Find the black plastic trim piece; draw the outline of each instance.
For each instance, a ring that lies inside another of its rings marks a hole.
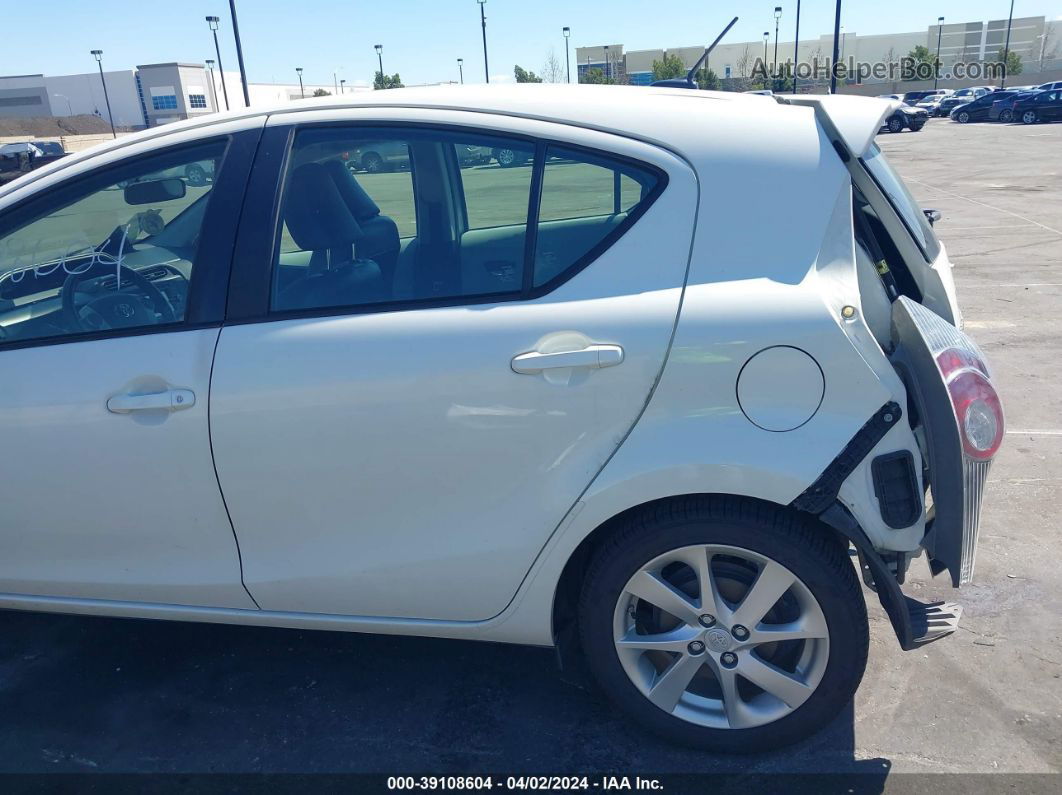
[[[913,456],[909,450],[901,450],[874,457],[871,464],[873,485],[878,499],[880,513],[884,522],[893,529],[899,529],[911,526],[921,515],[922,507],[914,464]]]
[[[901,417],[902,413],[900,406],[894,402],[889,402],[876,412],[874,416],[864,425],[814,483],[790,504],[796,509],[817,515],[821,514],[834,504],[842,484]]]

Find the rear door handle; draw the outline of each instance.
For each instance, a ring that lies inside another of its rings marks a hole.
[[[522,374],[536,374],[546,370],[565,368],[583,368],[598,369],[618,365],[624,360],[624,349],[617,345],[591,345],[580,350],[548,353],[532,352],[521,354],[513,358],[511,365],[514,372]]]
[[[143,394],[131,394],[117,395],[108,399],[107,408],[111,413],[124,414],[139,411],[176,411],[189,408],[195,405],[195,395],[193,391],[186,389],[171,389],[162,392]]]

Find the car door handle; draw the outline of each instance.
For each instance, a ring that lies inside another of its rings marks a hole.
[[[107,409],[113,413],[124,414],[139,411],[176,411],[189,408],[195,405],[195,395],[193,391],[186,389],[171,389],[162,392],[143,394],[132,394],[116,395],[107,400]]]
[[[522,374],[535,374],[547,370],[563,368],[585,368],[596,369],[618,365],[624,360],[624,349],[617,345],[591,345],[579,350],[547,353],[537,352],[524,353],[513,358],[511,365],[514,372]]]

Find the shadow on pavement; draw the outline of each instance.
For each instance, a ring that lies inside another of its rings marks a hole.
[[[887,759],[856,760],[854,753],[853,715],[851,706],[823,732],[782,752],[735,757],[713,755],[672,746],[630,725],[595,691],[557,670],[553,650],[445,640],[0,612],[0,772],[357,772],[387,774],[435,773],[676,774],[727,773],[729,779],[761,773],[863,773],[845,788],[855,792],[881,792],[890,767]]]

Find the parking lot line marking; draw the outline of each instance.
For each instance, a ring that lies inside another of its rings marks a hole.
[[[1057,287],[1062,286],[1062,282],[1057,282],[1055,283],[1003,283],[984,285],[988,287],[1015,288],[1044,287]]]
[[[1010,430],[1006,431],[1006,435],[1019,435],[1042,436],[1062,436],[1062,430],[1044,429],[1019,429],[1017,430]]]
[[[993,229],[1016,229],[1036,226],[1036,224],[1030,223],[1028,224],[1020,224],[967,226],[954,226],[941,224],[942,229],[946,227],[946,231],[988,230]]]
[[[1062,236],[1062,231],[1055,229],[1030,218],[1021,215],[1012,211],[997,207],[978,200],[972,199],[951,191],[931,185],[920,180],[908,176],[905,181],[915,183],[955,198],[961,199],[970,203],[981,206],[994,211],[1006,214],[1042,228],[1053,233]]]

